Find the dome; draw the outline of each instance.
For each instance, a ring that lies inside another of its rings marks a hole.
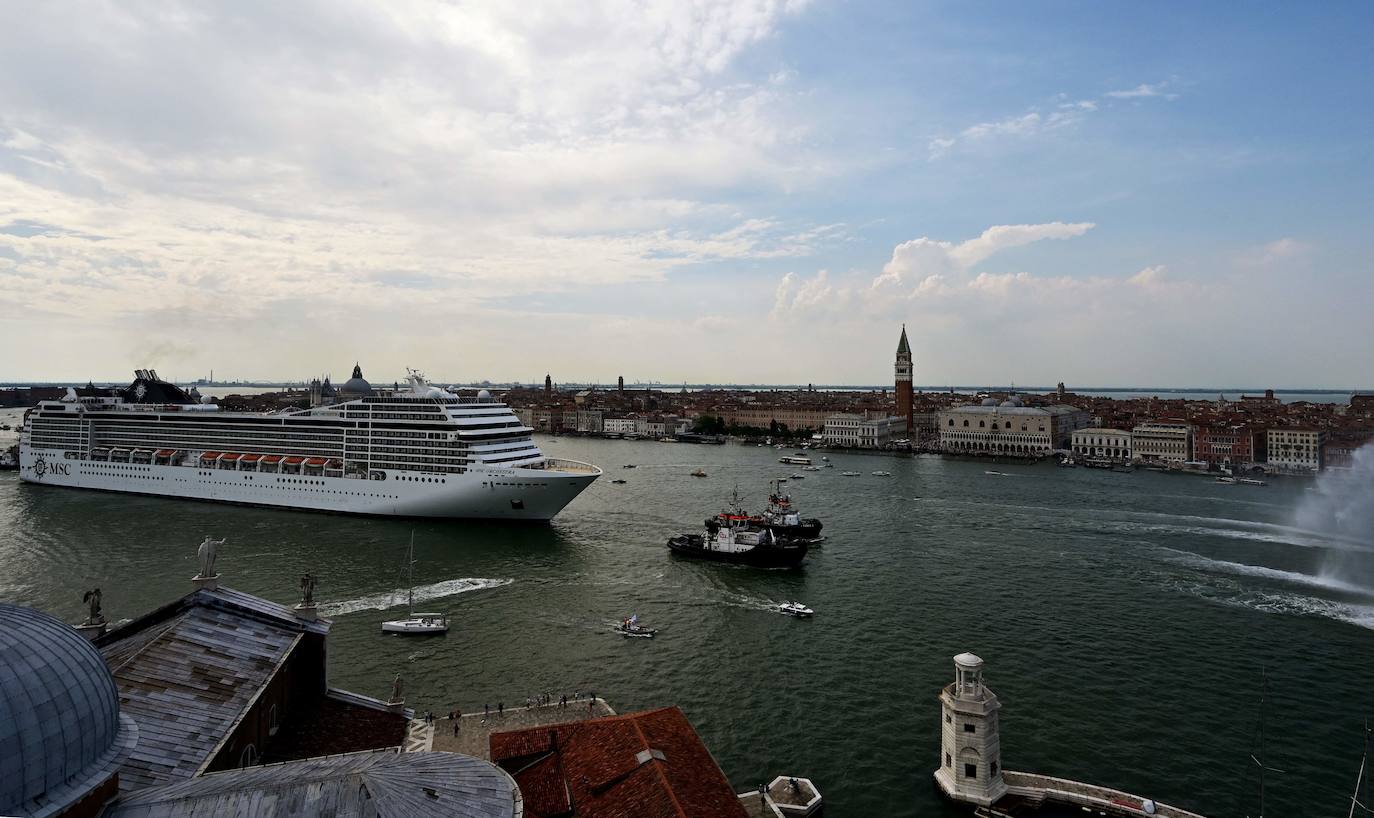
[[[1004,407],[1014,408],[1023,406],[1023,402],[1019,398],[1013,397],[1003,401],[1000,405]]]
[[[490,391],[485,389],[481,389],[477,394],[477,399],[480,401],[487,401],[491,399],[491,395]]]
[[[321,389],[321,396],[333,396],[336,394],[336,390],[331,383],[329,377],[326,377],[323,382]]]
[[[340,389],[341,393],[347,395],[367,396],[373,394],[372,388],[369,382],[363,378],[360,366],[356,362],[351,377]]]
[[[999,404],[996,399],[992,397],[990,397],[983,400],[981,405],[985,407],[995,407]]]
[[[71,626],[33,609],[0,603],[0,814],[49,814],[60,810],[112,775],[136,732],[131,718],[120,716],[118,690],[101,653]]]
[[[968,668],[976,668],[983,666],[983,660],[979,657],[969,652],[965,652],[955,656],[954,660],[956,664]]]

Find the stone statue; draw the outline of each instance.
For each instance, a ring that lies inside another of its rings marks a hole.
[[[89,614],[87,620],[82,624],[93,625],[103,624],[104,618],[101,612],[101,600],[102,592],[98,587],[84,593],[82,598],[83,602],[87,603],[89,608]]]
[[[302,593],[302,599],[300,605],[303,607],[314,607],[313,597],[316,581],[308,571],[300,579],[299,585]]]
[[[200,562],[200,571],[196,578],[207,579],[216,576],[214,568],[218,547],[225,543],[225,539],[214,540],[207,535],[198,548],[197,552]]]
[[[392,689],[390,702],[395,703],[403,701],[403,685],[401,675],[397,672],[392,683]]]

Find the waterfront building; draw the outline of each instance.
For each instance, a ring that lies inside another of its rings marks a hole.
[[[579,409],[576,413],[576,431],[580,433],[601,433],[603,430],[603,414],[601,410],[591,409]]]
[[[638,422],[638,415],[630,415],[622,417],[603,417],[603,431],[607,434],[637,434]]]
[[[970,652],[954,656],[955,680],[942,689],[939,697],[942,711],[941,736],[941,762],[935,774],[936,781],[947,797],[989,807],[1008,792],[1001,768],[998,715],[1001,705],[996,695],[983,684],[983,660]]]
[[[1194,461],[1207,463],[1209,467],[1230,468],[1256,462],[1254,441],[1255,433],[1250,427],[1222,424],[1220,425],[1197,425],[1193,427],[1193,450],[1192,457]]]
[[[859,424],[864,419],[862,415],[843,413],[839,413],[826,418],[823,427],[822,440],[827,445],[846,447],[859,447]]]
[[[913,396],[913,360],[904,323],[896,353],[895,368],[895,386],[898,416],[904,419],[904,428],[907,438],[911,436],[915,428]]]
[[[855,448],[881,448],[900,438],[906,429],[906,418],[898,416],[867,417],[858,414],[838,413],[825,418],[821,440],[828,445]]]
[[[1013,397],[1004,401],[988,398],[978,405],[959,406],[939,412],[937,416],[941,447],[944,451],[952,453],[1007,455],[1032,457],[1049,455],[1053,450],[1069,448],[1073,431],[1087,426],[1092,421],[1088,413],[1071,406],[1026,407],[1021,399]]]
[[[1272,467],[1282,472],[1301,474],[1319,472],[1323,467],[1323,449],[1328,434],[1323,430],[1306,428],[1280,427],[1267,430],[1268,463]]]
[[[1191,449],[1192,429],[1189,423],[1172,421],[1150,421],[1138,425],[1132,429],[1132,440],[1133,458],[1138,461],[1162,463],[1174,462],[1181,463],[1191,460]]]
[[[1073,453],[1077,456],[1088,458],[1105,459],[1128,462],[1132,459],[1132,432],[1111,428],[1089,427],[1073,431],[1071,438],[1071,446]]]
[[[720,413],[727,425],[768,429],[775,423],[791,431],[820,430],[824,427],[827,417],[834,413],[823,408],[816,408],[768,405],[770,406],[743,406],[726,410]]]
[[[1275,408],[1281,405],[1281,400],[1276,397],[1272,389],[1267,389],[1263,396],[1254,396],[1242,394],[1239,401],[1243,406],[1261,408]]]
[[[489,739],[491,760],[514,777],[524,797],[525,818],[569,818],[607,816],[658,816],[662,818],[747,818],[748,813],[715,760],[679,707],[669,707],[645,712],[596,718],[492,734]]]

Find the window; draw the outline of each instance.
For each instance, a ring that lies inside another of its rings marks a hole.
[[[998,772],[998,762],[994,760],[990,765],[990,775],[996,776]]]
[[[972,734],[976,733],[976,726],[972,723],[963,723],[963,732],[967,733]]]
[[[946,723],[952,723],[952,716],[948,714],[946,714],[945,719]]]
[[[976,771],[977,772],[976,764],[965,763],[964,770],[965,777],[969,779],[977,779]]]
[[[945,767],[952,767],[952,758],[950,754],[946,752],[945,757]]]

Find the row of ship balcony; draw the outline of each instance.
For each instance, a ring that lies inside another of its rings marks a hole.
[[[344,460],[336,457],[212,451],[197,453],[179,449],[166,449],[107,447],[92,447],[89,459],[95,462],[107,462],[188,467],[193,468],[267,473],[383,480],[386,474],[363,461],[349,461],[346,468]],[[406,461],[388,461],[385,468],[414,471],[419,470],[434,472],[461,472],[467,470],[463,466],[427,463],[422,465]]]

